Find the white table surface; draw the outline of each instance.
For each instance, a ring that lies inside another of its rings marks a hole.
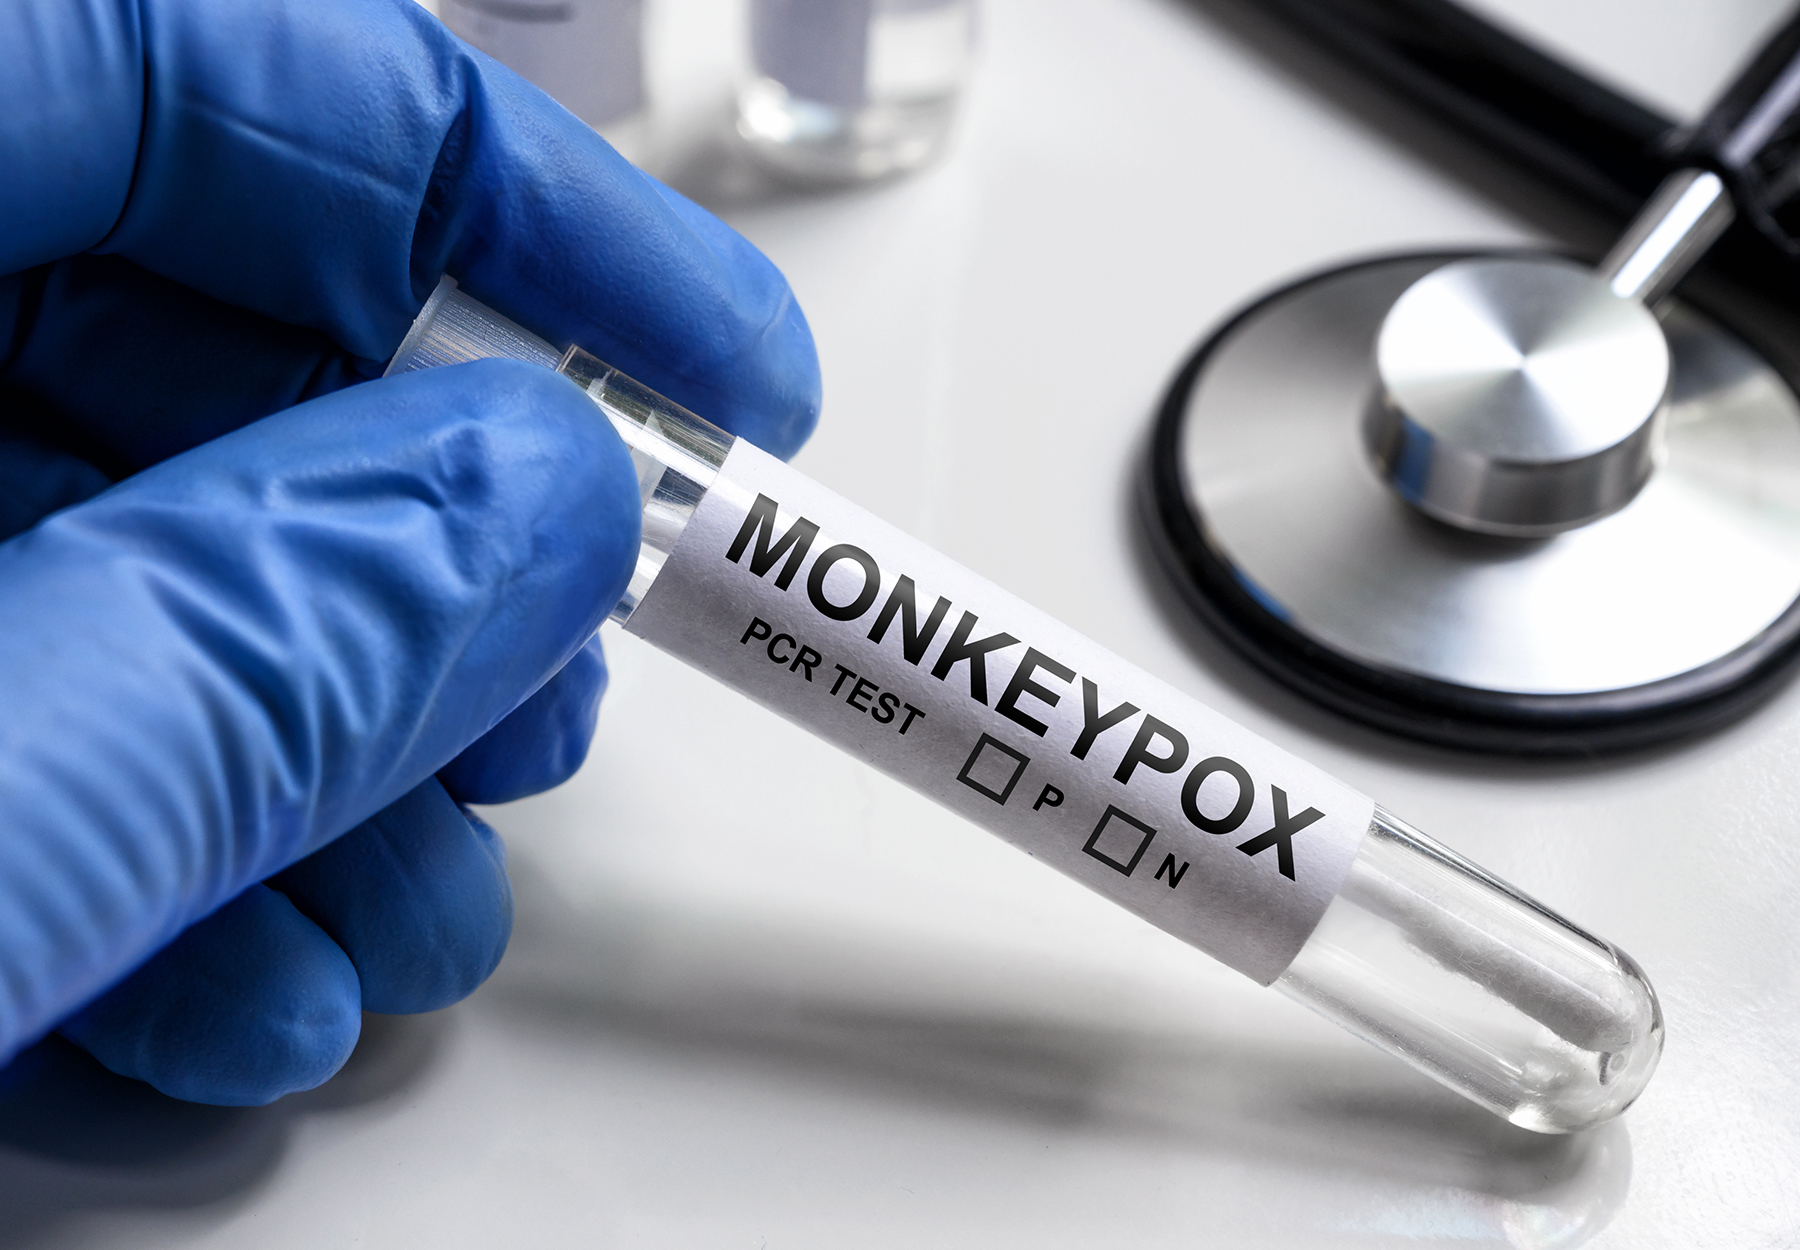
[[[511,954],[493,981],[463,1005],[427,1018],[371,1018],[352,1064],[324,1089],[257,1111],[186,1108],[121,1083],[70,1078],[47,1084],[32,1131],[0,1125],[0,1247],[984,1247],[1764,1247],[1800,1245],[1800,687],[1709,740],[1602,765],[1517,766],[1452,756],[1359,731],[1280,692],[1188,628],[1153,584],[1136,542],[1128,494],[1158,391],[1203,330],[1257,291],[1321,264],[1385,249],[1546,237],[1438,159],[1448,140],[1400,140],[1296,62],[1260,51],[1204,9],[1166,0],[990,0],[980,75],[954,155],[923,177],[874,190],[807,198],[761,186],[716,139],[734,35],[728,0],[666,0],[654,23],[660,115],[647,163],[718,210],[788,272],[818,335],[827,415],[800,467],[1151,670],[1381,798],[1388,806],[1635,954],[1660,989],[1670,1032],[1661,1071],[1624,1120],[1587,1135],[1550,1139],[1512,1128],[629,638],[611,636],[614,678],[590,764],[560,792],[491,812],[510,845],[519,916]],[[1487,0],[1484,4],[1671,112],[1696,111],[1781,6],[1778,0]]]

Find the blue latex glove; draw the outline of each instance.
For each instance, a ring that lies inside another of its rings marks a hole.
[[[685,405],[781,454],[793,451],[816,419],[819,374],[805,322],[775,269],[722,223],[632,170],[589,130],[517,77],[459,43],[411,0],[8,0],[0,6],[0,408],[0,831],[0,1062],[56,1025],[112,1068],[190,1100],[257,1104],[328,1078],[355,1044],[361,1010],[426,1011],[466,995],[498,962],[511,922],[501,847],[458,803],[510,799],[560,782],[582,760],[605,675],[591,635],[622,589],[638,543],[635,478],[619,441],[572,384],[538,368],[493,361],[373,382],[440,274],[555,341],[576,341]]]

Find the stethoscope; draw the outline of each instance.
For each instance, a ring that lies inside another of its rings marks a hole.
[[[1740,272],[1796,278],[1800,257],[1781,215],[1800,185],[1800,14],[1780,29],[1701,122],[1655,153],[1615,151],[1614,170],[1656,157],[1671,171],[1597,267],[1544,253],[1420,254],[1367,260],[1299,280],[1245,308],[1201,345],[1170,386],[1153,436],[1146,493],[1151,528],[1189,602],[1235,649],[1285,684],[1346,715],[1415,738],[1481,750],[1525,754],[1588,753],[1643,745],[1712,728],[1752,707],[1800,658],[1800,399],[1784,374],[1717,315],[1669,292],[1737,221],[1727,260]],[[1342,22],[1383,7],[1374,0],[1278,1],[1274,6]],[[1420,11],[1426,0],[1389,0],[1387,33],[1398,9]]]

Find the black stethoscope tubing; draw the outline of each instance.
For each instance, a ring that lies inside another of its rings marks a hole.
[[[1424,118],[1448,126],[1531,176],[1537,183],[1622,226],[1682,162],[1687,130],[1676,122],[1579,71],[1515,35],[1448,0],[1255,0],[1254,14],[1301,36],[1332,60],[1405,101]],[[1762,232],[1747,215],[1711,251],[1699,268],[1800,313],[1800,252]]]

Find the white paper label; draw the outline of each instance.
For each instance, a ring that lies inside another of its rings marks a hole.
[[[1168,931],[1266,985],[1284,972],[1337,892],[1373,816],[1373,801],[1217,714],[740,440],[625,628],[942,803]]]

